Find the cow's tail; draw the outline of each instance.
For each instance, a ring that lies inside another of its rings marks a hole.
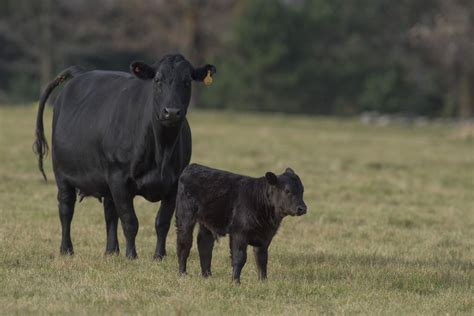
[[[38,156],[38,167],[42,174],[45,181],[48,181],[43,167],[43,159],[48,153],[49,149],[47,141],[44,134],[43,115],[46,102],[53,90],[58,86],[67,80],[73,77],[72,69],[68,68],[62,72],[50,83],[48,85],[45,90],[42,94],[39,103],[36,122],[35,141],[33,144],[33,149],[34,153]]]

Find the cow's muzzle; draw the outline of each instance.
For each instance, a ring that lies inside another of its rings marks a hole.
[[[162,116],[163,120],[172,121],[170,122],[180,121],[182,118],[183,112],[181,109],[177,108],[173,108],[165,107],[162,112]]]

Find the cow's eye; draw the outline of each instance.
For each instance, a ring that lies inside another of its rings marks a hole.
[[[159,92],[161,92],[162,88],[162,81],[158,79],[155,78],[155,89]]]
[[[291,193],[289,189],[285,188],[284,190],[285,194],[290,194]]]
[[[155,77],[154,80],[156,83],[161,83],[161,82],[163,78],[163,74],[160,72],[158,72]]]

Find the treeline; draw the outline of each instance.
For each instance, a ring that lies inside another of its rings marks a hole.
[[[356,1],[334,0],[178,0],[44,0],[40,1],[18,0],[0,0],[0,99],[4,102],[23,102],[37,99],[40,89],[61,69],[74,63],[91,68],[127,70],[131,60],[140,59],[152,62],[168,52],[181,52],[196,65],[209,60],[219,67],[212,89],[195,89],[193,103],[199,107],[346,115],[368,111],[433,116],[455,116],[468,117],[474,115],[474,2],[466,0],[360,0]]]

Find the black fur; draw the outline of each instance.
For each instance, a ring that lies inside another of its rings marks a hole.
[[[306,206],[303,200],[303,186],[298,176],[289,167],[282,175],[277,176],[271,172],[267,172],[264,178],[252,178],[195,164],[191,164],[182,173],[179,181],[176,211],[177,239],[177,251],[180,273],[186,273],[186,264],[192,244],[192,235],[194,226],[197,221],[200,225],[197,241],[201,265],[202,276],[207,276],[211,274],[211,263],[214,240],[217,236],[230,235],[230,246],[233,270],[233,280],[239,283],[241,271],[246,261],[246,253],[247,245],[254,246],[255,257],[259,271],[259,278],[264,280],[267,276],[267,268],[268,248],[284,217],[288,215],[302,215],[306,213]]]
[[[131,69],[136,76],[128,73],[107,71],[83,71],[73,68],[66,69],[49,85],[41,97],[38,113],[34,149],[37,154],[40,171],[44,174],[42,162],[48,148],[43,128],[43,113],[46,101],[55,87],[68,80],[54,101],[52,148],[53,167],[57,185],[62,234],[61,253],[72,254],[73,250],[70,234],[70,227],[77,195],[103,198],[107,232],[106,253],[118,253],[117,226],[120,217],[126,240],[126,257],[136,258],[135,239],[138,229],[138,220],[134,212],[133,197],[140,195],[153,202],[162,201],[156,219],[157,245],[154,258],[160,259],[166,254],[165,243],[175,205],[178,179],[182,171],[189,163],[191,155],[191,134],[186,114],[191,94],[191,81],[194,73],[202,68],[195,69],[182,55],[167,55],[163,59],[151,66],[139,61],[132,64]]]

